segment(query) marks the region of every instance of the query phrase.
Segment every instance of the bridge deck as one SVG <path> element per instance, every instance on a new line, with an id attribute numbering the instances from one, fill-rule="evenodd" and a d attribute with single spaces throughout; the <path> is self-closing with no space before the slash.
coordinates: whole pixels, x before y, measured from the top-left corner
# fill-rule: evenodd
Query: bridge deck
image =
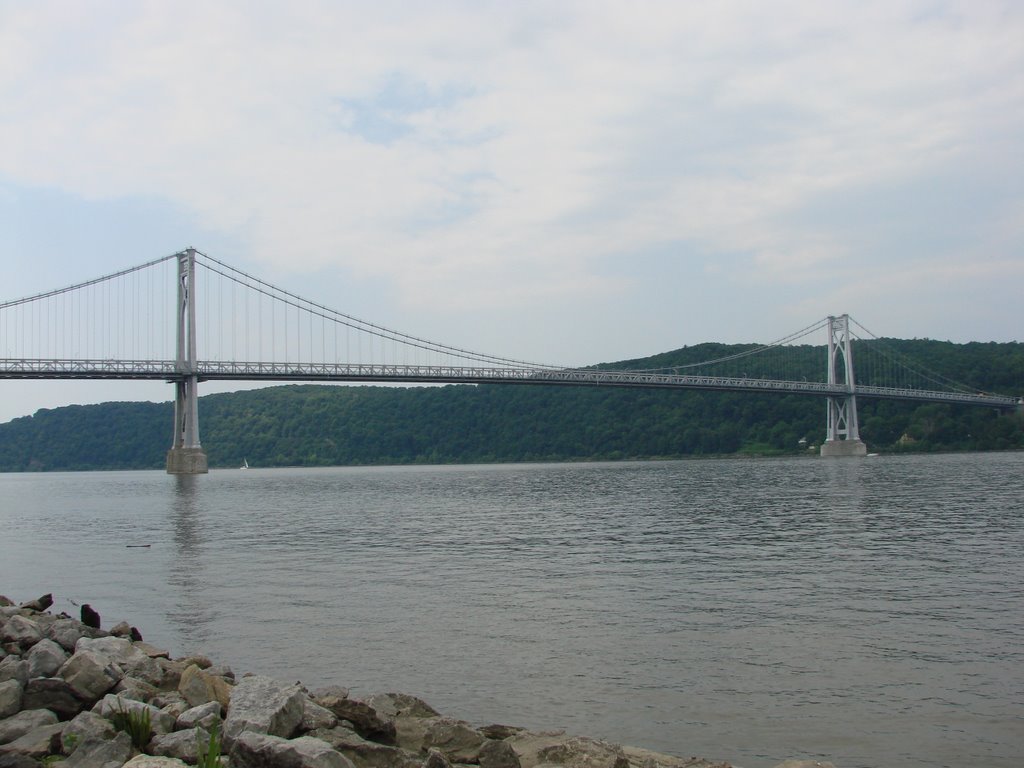
<path id="1" fill-rule="evenodd" d="M 0 359 L 0 379 L 111 379 L 179 381 L 191 375 L 207 380 L 429 383 L 443 384 L 468 383 L 598 386 L 712 390 L 845 397 L 852 393 L 847 386 L 817 382 L 670 374 L 645 371 L 536 368 L 300 363 L 232 362 L 207 361 L 198 363 L 193 371 L 182 371 L 174 360 L 20 360 Z M 981 393 L 947 392 L 857 385 L 852 392 L 860 397 L 988 406 L 1004 409 L 1021 407 L 1019 398 Z"/>

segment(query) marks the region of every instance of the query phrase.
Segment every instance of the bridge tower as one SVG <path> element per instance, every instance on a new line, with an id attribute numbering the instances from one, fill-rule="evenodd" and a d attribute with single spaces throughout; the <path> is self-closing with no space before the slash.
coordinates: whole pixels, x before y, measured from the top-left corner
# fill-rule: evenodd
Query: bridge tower
<path id="1" fill-rule="evenodd" d="M 827 457 L 864 456 L 868 453 L 866 446 L 860 439 L 856 403 L 854 369 L 849 330 L 849 316 L 845 314 L 839 317 L 829 316 L 828 369 L 828 385 L 845 385 L 847 392 L 846 396 L 828 396 L 827 401 L 827 432 L 826 439 L 820 450 L 821 455 Z"/>
<path id="2" fill-rule="evenodd" d="M 174 380 L 176 391 L 172 445 L 167 454 L 166 471 L 170 474 L 203 474 L 208 472 L 207 456 L 200 445 L 198 423 L 198 385 L 196 345 L 195 292 L 195 248 L 189 248 L 178 255 L 177 314 L 177 341 L 176 368 L 178 375 Z"/>

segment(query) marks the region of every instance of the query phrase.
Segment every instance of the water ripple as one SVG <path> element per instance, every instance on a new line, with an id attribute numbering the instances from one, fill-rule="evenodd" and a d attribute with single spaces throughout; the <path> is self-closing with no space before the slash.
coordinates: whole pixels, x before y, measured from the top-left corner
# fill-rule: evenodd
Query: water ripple
<path id="1" fill-rule="evenodd" d="M 173 478 L 156 472 L 0 476 L 3 589 L 21 599 L 42 591 L 90 603 L 131 621 L 176 653 L 201 649 L 241 669 L 368 691 L 405 689 L 462 718 L 569 730 L 685 755 L 703 754 L 755 768 L 796 756 L 831 760 L 842 766 L 1017 765 L 1024 748 L 1024 555 L 1024 517 L 1018 489 L 1024 454 L 880 458 L 863 461 L 776 460 L 465 467 L 425 467 L 215 472 L 203 478 Z"/>

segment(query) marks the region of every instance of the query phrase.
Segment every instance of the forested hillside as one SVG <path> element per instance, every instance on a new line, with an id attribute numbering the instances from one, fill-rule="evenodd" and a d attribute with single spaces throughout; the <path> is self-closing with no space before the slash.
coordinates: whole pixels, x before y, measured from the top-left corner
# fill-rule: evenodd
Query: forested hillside
<path id="1" fill-rule="evenodd" d="M 798 453 L 820 444 L 825 432 L 825 401 L 815 397 L 583 387 L 468 385 L 417 388 L 296 385 L 201 397 L 199 406 L 202 441 L 212 467 L 237 467 L 245 457 L 252 466 L 545 461 L 683 457 L 696 455 Z M 47 410 L 0 425 L 0 471 L 162 468 L 171 437 L 172 404 L 121 402 Z M 1024 416 L 979 408 L 860 399 L 859 406 L 862 437 L 873 451 L 993 450 L 1024 448 Z M 892 341 L 902 352 L 979 390 L 1018 395 L 1024 392 L 1024 344 L 953 344 L 929 341 Z M 744 348 L 738 346 L 704 345 L 610 366 L 649 368 L 676 365 Z M 808 370 L 812 375 L 824 364 L 823 348 L 805 347 Z"/>

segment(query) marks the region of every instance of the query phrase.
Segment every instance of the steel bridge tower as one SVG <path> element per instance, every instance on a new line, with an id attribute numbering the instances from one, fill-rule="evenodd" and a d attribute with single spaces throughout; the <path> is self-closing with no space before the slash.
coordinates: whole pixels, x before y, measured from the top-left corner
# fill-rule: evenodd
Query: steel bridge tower
<path id="1" fill-rule="evenodd" d="M 867 454 L 866 445 L 860 440 L 855 391 L 854 367 L 849 329 L 849 316 L 845 314 L 839 317 L 829 316 L 828 363 L 828 385 L 845 386 L 848 393 L 844 396 L 828 396 L 827 401 L 827 430 L 826 439 L 820 450 L 821 456 L 830 457 L 863 456 Z"/>
<path id="2" fill-rule="evenodd" d="M 203 474 L 208 472 L 207 457 L 200 444 L 198 423 L 198 385 L 196 345 L 195 278 L 195 249 L 191 247 L 178 255 L 177 314 L 177 330 L 176 377 L 173 381 L 176 390 L 172 444 L 167 454 L 166 469 L 169 474 Z"/>

